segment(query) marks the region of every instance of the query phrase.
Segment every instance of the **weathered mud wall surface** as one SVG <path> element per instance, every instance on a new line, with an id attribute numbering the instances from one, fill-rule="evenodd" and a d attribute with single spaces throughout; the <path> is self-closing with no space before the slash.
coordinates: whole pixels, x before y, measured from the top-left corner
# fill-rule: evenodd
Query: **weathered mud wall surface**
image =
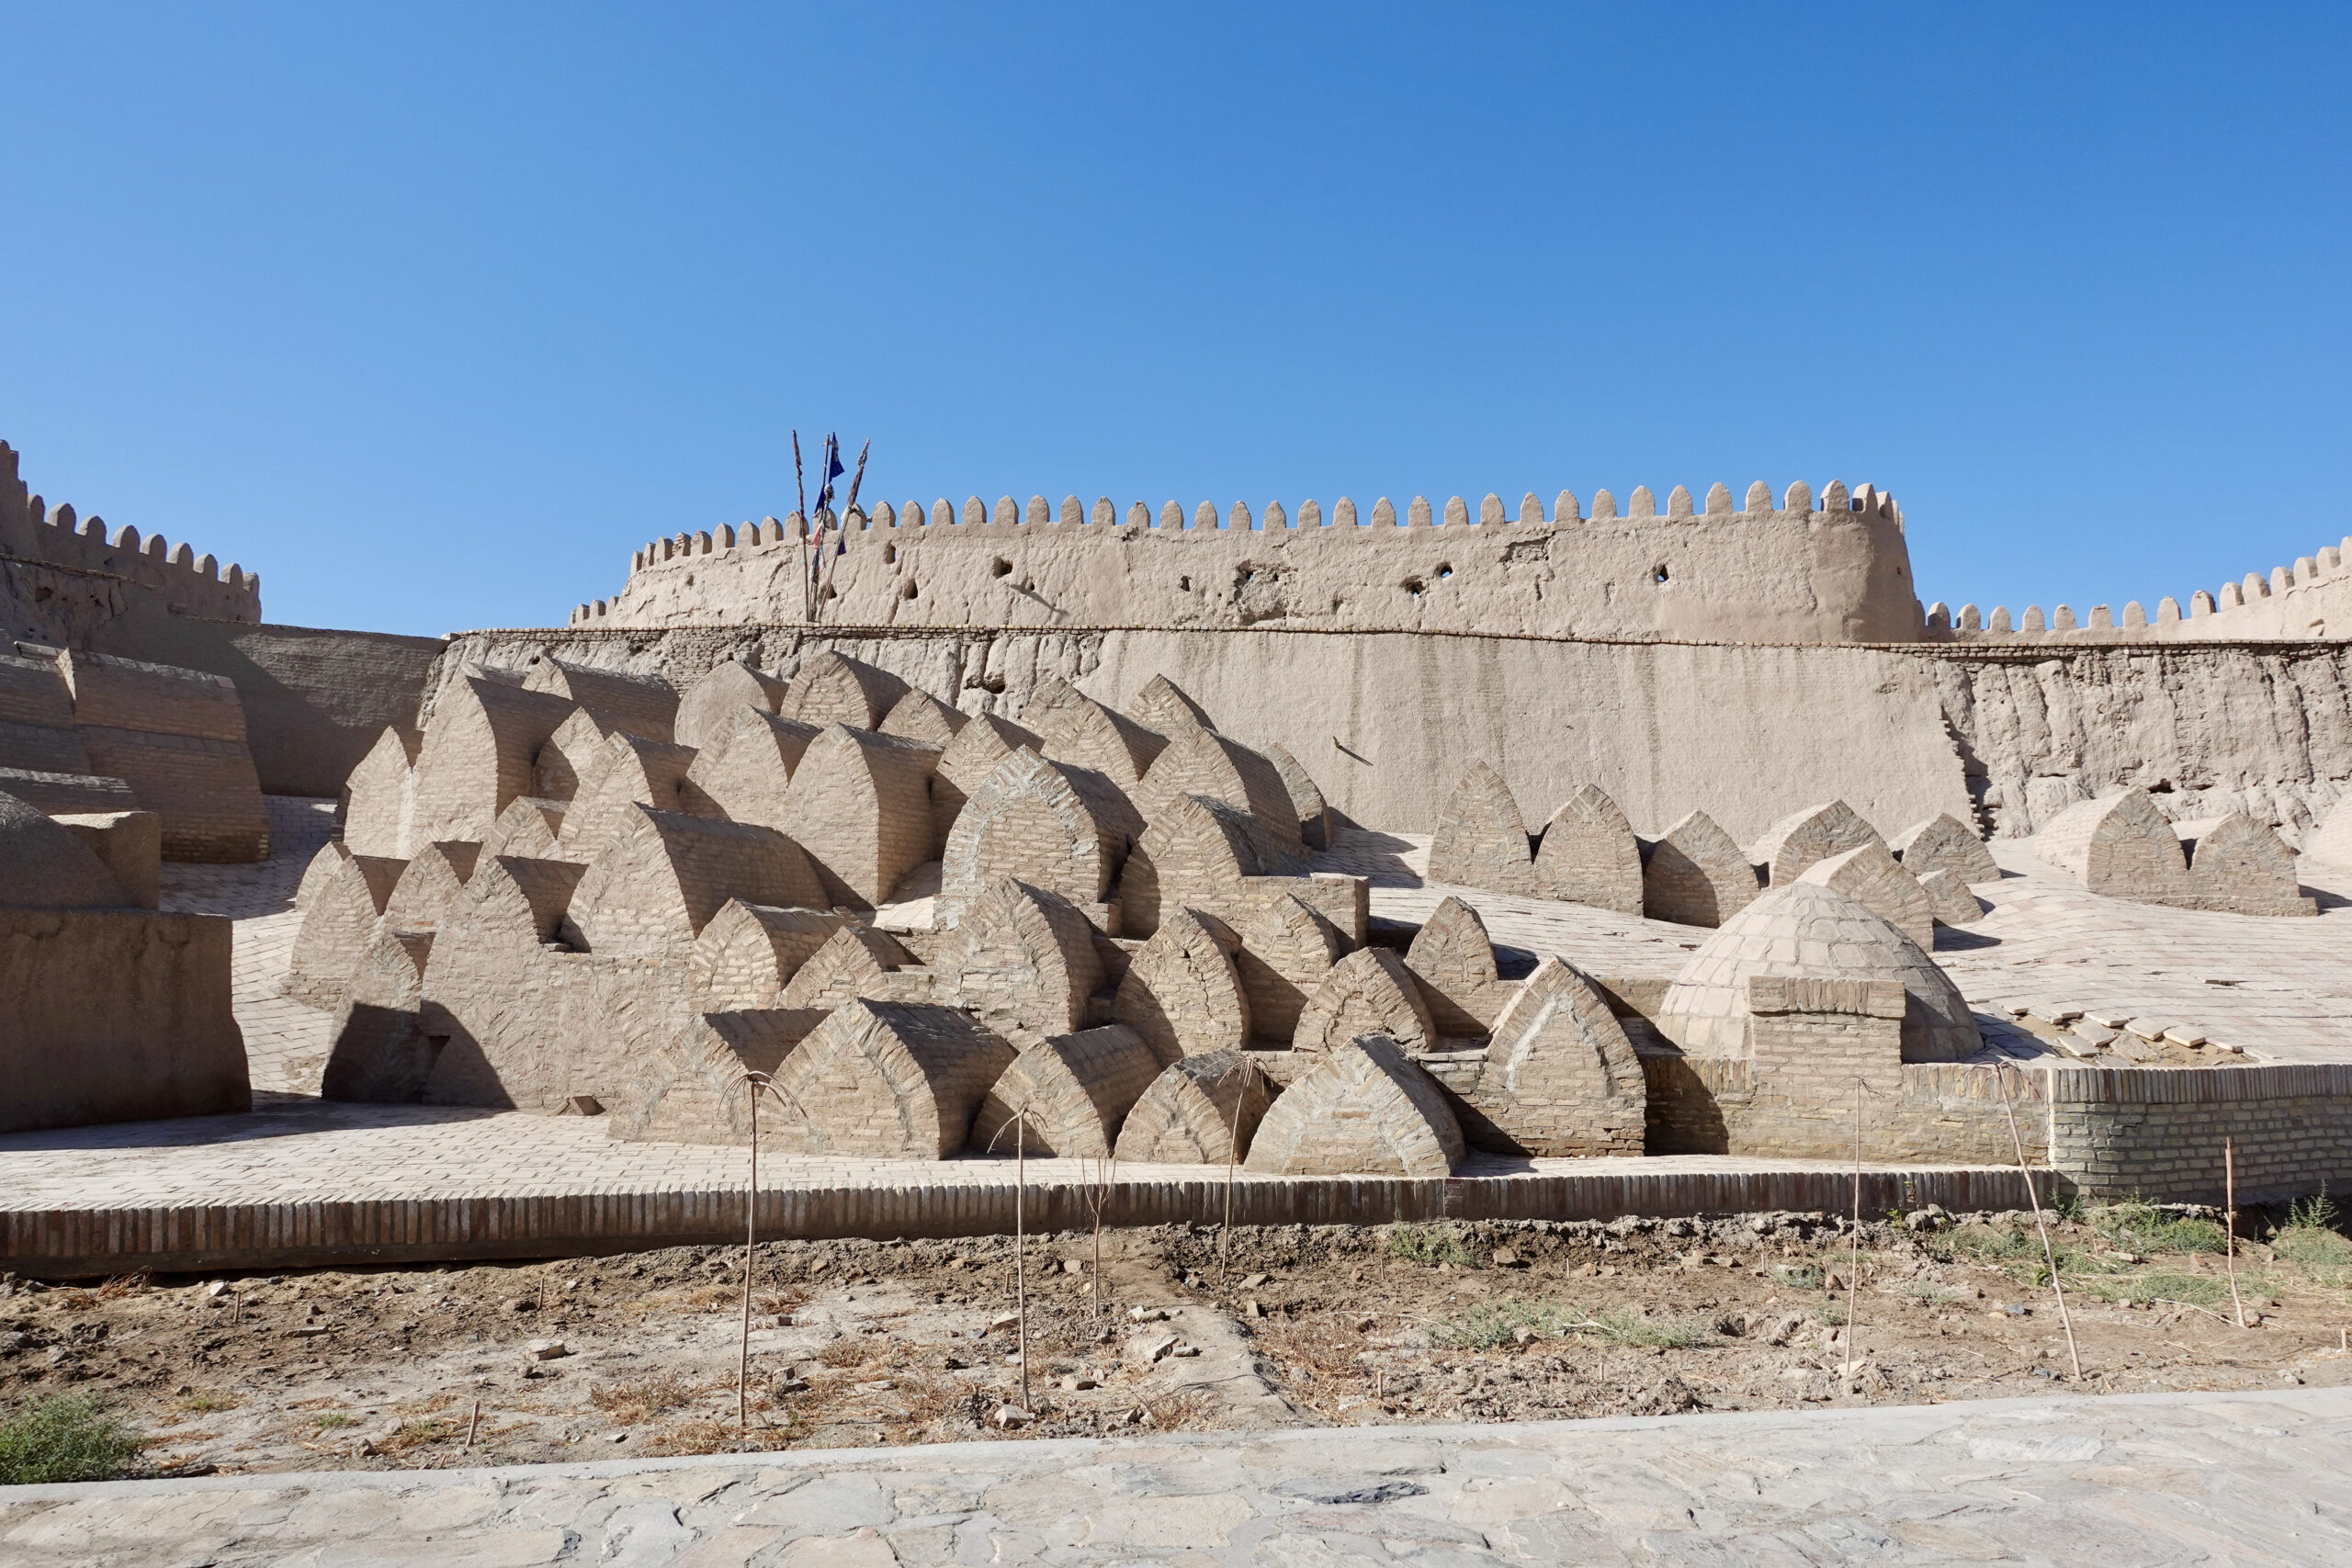
<path id="1" fill-rule="evenodd" d="M 1959 740 L 1987 825 L 2000 835 L 2032 833 L 2073 803 L 2129 785 L 2147 787 L 2166 815 L 2177 821 L 2241 810 L 2281 829 L 2291 841 L 2352 784 L 2352 645 L 2341 641 L 2011 649 L 1952 645 L 1903 654 L 1932 668 L 1941 707 Z"/>
<path id="2" fill-rule="evenodd" d="M 1532 823 L 1541 823 L 1577 784 L 1594 782 L 1615 797 L 1639 829 L 1657 832 L 1698 807 L 1746 840 L 1798 807 L 1839 795 L 1887 832 L 1971 803 L 1960 753 L 1942 721 L 1932 663 L 1883 649 L 1598 642 L 1403 634 L 841 630 L 813 637 L 794 626 L 483 631 L 455 638 L 441 669 L 446 681 L 469 660 L 517 669 L 546 654 L 598 667 L 662 673 L 682 685 L 723 659 L 744 659 L 787 674 L 829 648 L 881 666 L 972 711 L 1020 712 L 1042 678 L 1058 674 L 1103 700 L 1122 703 L 1156 674 L 1166 674 L 1199 699 L 1238 739 L 1290 747 L 1340 809 L 1370 827 L 1427 831 L 1443 795 L 1481 757 L 1502 770 Z"/>
<path id="3" fill-rule="evenodd" d="M 244 712 L 247 743 L 265 794 L 320 796 L 334 795 L 386 726 L 413 723 L 433 663 L 443 649 L 440 639 L 375 633 L 241 624 L 136 610 L 92 627 L 86 644 L 97 651 L 219 675 L 233 682 Z"/>
<path id="4" fill-rule="evenodd" d="M 1548 519 L 1532 494 L 1512 522 L 1490 495 L 1476 525 L 1459 497 L 1439 513 L 1417 499 L 1400 517 L 1384 500 L 1364 524 L 1343 500 L 1329 521 L 1308 502 L 1295 525 L 1271 506 L 1261 528 L 1245 505 L 1223 515 L 1205 504 L 1192 519 L 1172 501 L 1157 517 L 1138 503 L 1123 524 L 1107 498 L 1089 515 L 1071 496 L 1057 520 L 1041 495 L 1023 511 L 1005 496 L 991 513 L 975 496 L 964 509 L 878 506 L 825 532 L 820 582 L 808 582 L 808 547 L 797 519 L 656 540 L 636 554 L 625 590 L 576 614 L 572 624 L 644 626 L 807 623 L 813 590 L 822 623 L 947 630 L 976 626 L 1073 630 L 1280 628 L 1321 631 L 1422 631 L 1618 639 L 1874 642 L 1917 640 L 1924 630 L 1901 521 L 1891 496 L 1829 484 L 1816 511 L 1809 486 L 1794 485 L 1780 505 L 1759 483 L 1740 511 L 1718 484 L 1701 509 L 1679 488 L 1661 513 L 1644 489 L 1625 516 L 1604 491 L 1588 518 L 1575 496 L 1563 492 Z"/>

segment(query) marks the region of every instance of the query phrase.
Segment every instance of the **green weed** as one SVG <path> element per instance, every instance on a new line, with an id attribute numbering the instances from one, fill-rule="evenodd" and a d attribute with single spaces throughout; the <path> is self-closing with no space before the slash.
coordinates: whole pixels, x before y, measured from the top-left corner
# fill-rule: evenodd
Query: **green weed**
<path id="1" fill-rule="evenodd" d="M 2292 1204 L 2284 1224 L 2271 1236 L 2270 1245 L 2277 1254 L 2318 1283 L 2335 1288 L 2352 1287 L 2352 1242 L 2338 1228 L 2344 1219 L 2342 1213 L 2323 1190 L 2317 1196 Z"/>
<path id="2" fill-rule="evenodd" d="M 1712 1336 L 1706 1324 L 1692 1319 L 1650 1320 L 1623 1308 L 1598 1314 L 1592 1328 L 1580 1331 L 1591 1333 L 1608 1343 L 1620 1346 L 1689 1348 L 1710 1343 Z"/>
<path id="3" fill-rule="evenodd" d="M 114 1479 L 122 1472 L 139 1446 L 123 1423 L 105 1412 L 96 1400 L 85 1396 L 62 1395 L 34 1401 L 0 1424 L 0 1486 Z"/>
<path id="4" fill-rule="evenodd" d="M 1401 1224 L 1389 1230 L 1385 1247 L 1392 1256 L 1427 1265 L 1450 1264 L 1461 1268 L 1476 1269 L 1483 1267 L 1483 1259 L 1453 1230 L 1445 1226 Z"/>
<path id="5" fill-rule="evenodd" d="M 1520 1328 L 1530 1328 L 1542 1337 L 1559 1337 L 1571 1331 L 1581 1314 L 1549 1303 L 1510 1302 L 1478 1305 L 1430 1325 L 1431 1343 L 1451 1348 L 1484 1349 L 1498 1348 L 1511 1341 Z"/>
<path id="6" fill-rule="evenodd" d="M 1431 1343 L 1457 1348 L 1494 1348 L 1511 1341 L 1523 1327 L 1540 1337 L 1589 1337 L 1617 1347 L 1689 1348 L 1713 1342 L 1708 1325 L 1696 1319 L 1651 1319 L 1622 1307 L 1591 1314 L 1575 1303 L 1511 1302 L 1476 1306 L 1430 1325 Z"/>
<path id="7" fill-rule="evenodd" d="M 2145 1255 L 2192 1253 L 2218 1254 L 2225 1250 L 2227 1239 L 2224 1226 L 2211 1221 L 2168 1216 L 2144 1203 L 2121 1203 L 2093 1210 L 2088 1218 L 2095 1231 L 2121 1249 Z"/>

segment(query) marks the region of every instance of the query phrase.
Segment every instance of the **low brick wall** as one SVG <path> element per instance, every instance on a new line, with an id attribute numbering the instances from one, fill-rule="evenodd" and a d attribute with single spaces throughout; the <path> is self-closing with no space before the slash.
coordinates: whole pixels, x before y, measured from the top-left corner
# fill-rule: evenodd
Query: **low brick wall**
<path id="1" fill-rule="evenodd" d="M 674 1246 L 740 1242 L 745 1235 L 745 1191 L 717 1189 L 689 1191 L 578 1193 L 533 1197 L 398 1199 L 0 1213 L 0 1269 L 37 1277 L 69 1278 L 126 1273 L 582 1256 Z M 1854 1200 L 1850 1169 L 1629 1169 L 1615 1160 L 1611 1169 L 1585 1174 L 1483 1175 L 1440 1179 L 1239 1179 L 1233 1188 L 1233 1215 L 1238 1224 L 1378 1224 L 1450 1219 L 1598 1219 L 1778 1211 L 1845 1212 Z M 1009 1177 L 999 1181 L 816 1186 L 760 1193 L 758 1227 L 763 1239 L 1006 1235 L 1013 1232 L 1016 1187 Z M 2018 1208 L 2027 1202 L 2023 1182 L 2013 1170 L 1922 1167 L 1865 1169 L 1861 1201 L 1868 1213 L 1935 1202 L 1955 1211 Z M 1220 1175 L 1191 1179 L 1120 1180 L 1112 1190 L 1102 1217 L 1112 1226 L 1216 1223 L 1224 1213 L 1225 1184 Z M 1085 1229 L 1092 1223 L 1087 1188 L 1072 1180 L 1033 1180 L 1020 1196 L 1023 1224 L 1031 1233 Z"/>
<path id="2" fill-rule="evenodd" d="M 2224 1194 L 2223 1140 L 2234 1141 L 2240 1202 L 2277 1201 L 2352 1184 L 2352 1063 L 2211 1068 L 2057 1068 L 2005 1075 L 2028 1162 L 2055 1168 L 2062 1187 L 2092 1197 L 2141 1197 L 2169 1201 L 2219 1201 Z M 1856 1149 L 1856 1100 L 1792 1099 L 1759 1087 L 1750 1062 L 1652 1052 L 1642 1057 L 1649 1090 L 1648 1152 L 1783 1158 L 1851 1158 Z M 1995 1070 L 1956 1064 L 1905 1064 L 1896 1094 L 1865 1093 L 1860 1100 L 1860 1155 L 1867 1162 L 1903 1159 L 1978 1165 L 2014 1165 L 2016 1149 Z"/>
<path id="3" fill-rule="evenodd" d="M 2087 1192 L 2212 1202 L 2224 1197 L 2224 1139 L 2233 1143 L 2239 1202 L 2276 1201 L 2352 1186 L 2352 1064 L 2272 1065 L 2231 1070 L 2075 1068 L 2053 1073 L 2048 1124 L 2052 1162 Z"/>

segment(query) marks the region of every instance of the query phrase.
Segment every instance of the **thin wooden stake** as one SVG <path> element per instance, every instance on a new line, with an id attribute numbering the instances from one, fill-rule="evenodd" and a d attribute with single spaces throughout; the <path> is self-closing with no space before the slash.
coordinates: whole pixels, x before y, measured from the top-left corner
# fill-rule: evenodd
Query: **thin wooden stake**
<path id="1" fill-rule="evenodd" d="M 2225 1259 L 2237 1324 L 2242 1328 L 2248 1326 L 2234 1267 L 2234 1224 L 2235 1220 L 2233 1141 L 2225 1137 L 2225 1220 L 2227 1241 Z"/>
<path id="2" fill-rule="evenodd" d="M 1852 1230 L 1849 1247 L 1849 1310 L 1844 1337 L 1845 1351 L 1842 1382 L 1850 1393 L 1854 1364 L 1854 1352 L 1858 1330 L 1859 1247 L 1861 1220 L 1861 1126 L 1863 1081 L 1858 1075 L 1854 1080 L 1854 1103 L 1853 1117 L 1854 1157 L 1852 1185 Z"/>
<path id="3" fill-rule="evenodd" d="M 2044 1251 L 2052 1286 L 2065 1335 L 2075 1379 L 2079 1382 L 2083 1375 L 2078 1350 L 2054 1258 L 2054 1249 L 2045 1223 L 2036 1184 L 2025 1155 L 2007 1077 L 2008 1065 L 2005 1063 L 1995 1068 L 2019 1169 L 2026 1183 Z"/>
<path id="4" fill-rule="evenodd" d="M 1025 1193 L 1025 1122 L 1028 1110 L 1025 1103 L 1016 1114 L 1016 1326 L 1022 1394 L 1021 1409 L 1035 1415 L 1031 1400 L 1030 1371 L 1026 1328 L 1024 1218 L 1023 1198 Z"/>
<path id="5" fill-rule="evenodd" d="M 481 1401 L 477 1396 L 473 1401 L 468 1430 L 463 1448 L 469 1450 L 473 1445 L 477 1435 L 481 1407 Z"/>
<path id="6" fill-rule="evenodd" d="M 1238 1150 L 1238 1122 L 1242 1103 L 1249 1091 L 1250 1075 L 1258 1070 L 1245 1058 L 1227 1072 L 1242 1075 L 1235 1099 L 1228 1137 L 1228 1156 L 1223 1196 L 1223 1218 L 1220 1233 L 1220 1289 L 1230 1283 L 1229 1248 L 1233 1222 L 1233 1203 Z"/>
<path id="7" fill-rule="evenodd" d="M 748 1432 L 748 1368 L 756 1237 L 756 1210 L 758 1189 L 758 1111 L 761 1085 L 756 1077 L 746 1076 L 745 1082 L 749 1095 L 750 1156 L 750 1189 L 747 1194 L 747 1221 L 745 1270 L 741 1304 L 738 1393 L 739 1431 Z"/>

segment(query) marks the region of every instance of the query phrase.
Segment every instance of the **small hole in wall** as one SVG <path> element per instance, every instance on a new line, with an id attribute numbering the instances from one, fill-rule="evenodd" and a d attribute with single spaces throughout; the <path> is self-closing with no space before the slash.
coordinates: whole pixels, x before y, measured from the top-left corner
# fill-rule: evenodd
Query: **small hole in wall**
<path id="1" fill-rule="evenodd" d="M 897 558 L 896 547 L 894 543 L 885 543 L 883 558 L 886 565 L 894 564 Z"/>
<path id="2" fill-rule="evenodd" d="M 992 564 L 992 574 L 999 579 L 1008 576 L 1012 570 L 1012 564 L 1007 559 L 1001 557 L 995 558 Z"/>
<path id="3" fill-rule="evenodd" d="M 1180 592 L 1189 592 L 1192 587 L 1191 581 L 1188 575 L 1180 577 L 1179 585 Z"/>
<path id="4" fill-rule="evenodd" d="M 1402 586 L 1408 594 L 1418 597 L 1425 592 L 1426 585 L 1423 580 L 1418 577 L 1409 577 L 1403 581 Z"/>
<path id="5" fill-rule="evenodd" d="M 1662 563 L 1655 568 L 1651 580 L 1654 585 L 1666 585 L 1669 580 L 1668 567 Z"/>
<path id="6" fill-rule="evenodd" d="M 1449 579 L 1453 574 L 1453 570 L 1449 563 L 1441 563 L 1436 570 L 1436 575 L 1440 580 Z"/>
<path id="7" fill-rule="evenodd" d="M 910 601 L 915 600 L 918 596 L 918 584 L 912 581 L 909 581 L 903 584 L 900 592 L 901 600 Z"/>
<path id="8" fill-rule="evenodd" d="M 695 578 L 693 574 L 689 573 L 684 577 L 684 585 L 687 587 L 692 587 L 695 583 Z"/>

